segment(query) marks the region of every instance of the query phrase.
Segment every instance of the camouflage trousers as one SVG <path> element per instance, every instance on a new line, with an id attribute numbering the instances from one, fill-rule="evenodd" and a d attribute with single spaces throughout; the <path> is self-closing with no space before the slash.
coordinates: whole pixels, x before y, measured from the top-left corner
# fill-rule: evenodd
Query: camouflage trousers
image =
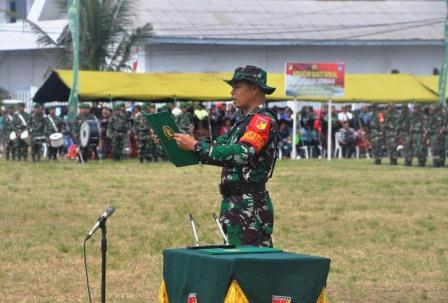
<path id="1" fill-rule="evenodd" d="M 42 156 L 42 142 L 36 141 L 32 143 L 31 152 L 31 154 L 33 161 L 40 161 Z"/>
<path id="2" fill-rule="evenodd" d="M 7 160 L 11 160 L 9 159 L 15 160 L 16 156 L 16 151 L 15 142 L 11 140 L 9 140 L 9 137 L 4 139 L 4 150 L 5 156 Z"/>
<path id="3" fill-rule="evenodd" d="M 120 135 L 116 136 L 113 136 L 111 141 L 112 159 L 117 161 L 118 160 L 122 160 L 123 156 L 124 142 L 124 135 Z"/>
<path id="4" fill-rule="evenodd" d="M 413 133 L 412 136 L 412 148 L 413 154 L 412 152 L 413 157 L 417 157 L 418 161 L 425 162 L 426 162 L 427 154 L 427 149 L 425 145 L 423 133 Z"/>
<path id="5" fill-rule="evenodd" d="M 262 193 L 255 193 L 240 195 L 223 196 L 220 215 L 220 220 L 222 223 L 230 244 L 238 246 L 243 245 L 247 245 L 265 247 L 273 247 L 271 235 L 273 231 L 273 224 L 274 222 L 272 202 L 268 192 Z"/>
<path id="6" fill-rule="evenodd" d="M 377 135 L 379 136 L 371 136 L 372 152 L 373 158 L 376 159 L 381 159 L 382 155 L 382 152 L 383 144 L 381 136 Z"/>
<path id="7" fill-rule="evenodd" d="M 386 146 L 388 154 L 388 157 L 392 159 L 397 159 L 398 157 L 397 145 L 396 140 L 396 134 L 392 133 L 387 133 L 386 136 Z"/>
<path id="8" fill-rule="evenodd" d="M 19 161 L 22 159 L 25 160 L 27 160 L 28 156 L 28 144 L 23 140 L 19 138 L 17 138 L 15 144 L 16 150 L 16 154 Z"/>
<path id="9" fill-rule="evenodd" d="M 402 148 L 403 157 L 407 160 L 411 160 L 412 158 L 412 136 L 409 134 L 404 134 L 402 135 L 403 145 L 403 150 Z"/>
<path id="10" fill-rule="evenodd" d="M 443 135 L 432 135 L 431 138 L 431 147 L 432 157 L 434 162 L 439 162 L 444 163 L 445 161 L 446 155 L 445 136 Z"/>
<path id="11" fill-rule="evenodd" d="M 149 138 L 140 138 L 138 142 L 139 155 L 140 159 L 152 160 L 152 159 L 156 160 L 157 158 L 157 147 L 153 140 Z"/>

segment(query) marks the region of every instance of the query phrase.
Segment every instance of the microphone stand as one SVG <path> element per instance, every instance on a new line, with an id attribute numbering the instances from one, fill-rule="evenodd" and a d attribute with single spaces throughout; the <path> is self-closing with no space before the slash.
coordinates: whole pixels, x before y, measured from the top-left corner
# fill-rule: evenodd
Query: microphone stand
<path id="1" fill-rule="evenodd" d="M 104 220 L 100 225 L 99 227 L 101 228 L 102 232 L 101 248 L 102 254 L 102 269 L 101 290 L 101 303 L 105 303 L 106 301 L 106 262 L 107 244 L 107 240 L 106 235 L 107 231 L 106 226 L 106 220 Z"/>

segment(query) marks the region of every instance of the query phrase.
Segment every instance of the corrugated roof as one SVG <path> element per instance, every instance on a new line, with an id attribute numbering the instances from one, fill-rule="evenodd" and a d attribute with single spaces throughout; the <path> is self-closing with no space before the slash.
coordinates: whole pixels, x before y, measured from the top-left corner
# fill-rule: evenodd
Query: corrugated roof
<path id="1" fill-rule="evenodd" d="M 446 11 L 445 1 L 308 1 L 284 0 L 139 0 L 138 24 L 150 22 L 154 25 L 154 38 L 168 39 L 259 40 L 284 41 L 288 40 L 313 41 L 321 40 L 342 41 L 395 41 L 399 40 L 418 41 L 442 41 L 444 36 L 444 22 Z"/>

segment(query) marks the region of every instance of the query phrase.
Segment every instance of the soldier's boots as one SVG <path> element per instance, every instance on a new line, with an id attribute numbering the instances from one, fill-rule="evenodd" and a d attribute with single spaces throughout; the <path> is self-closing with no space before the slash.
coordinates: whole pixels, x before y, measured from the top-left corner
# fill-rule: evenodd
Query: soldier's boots
<path id="1" fill-rule="evenodd" d="M 412 159 L 406 158 L 405 161 L 405 166 L 412 166 Z"/>
<path id="2" fill-rule="evenodd" d="M 381 159 L 377 159 L 379 158 L 375 159 L 374 164 L 375 165 L 381 165 Z"/>
<path id="3" fill-rule="evenodd" d="M 394 158 L 390 158 L 390 165 L 391 165 L 395 166 L 398 165 L 398 159 Z"/>
<path id="4" fill-rule="evenodd" d="M 144 163 L 144 159 L 142 158 L 140 158 L 140 163 Z"/>
<path id="5" fill-rule="evenodd" d="M 425 167 L 426 165 L 426 161 L 422 160 L 419 160 L 418 166 L 421 167 Z"/>
<path id="6" fill-rule="evenodd" d="M 433 160 L 433 166 L 438 168 L 446 166 L 445 165 L 445 161 L 441 160 Z"/>

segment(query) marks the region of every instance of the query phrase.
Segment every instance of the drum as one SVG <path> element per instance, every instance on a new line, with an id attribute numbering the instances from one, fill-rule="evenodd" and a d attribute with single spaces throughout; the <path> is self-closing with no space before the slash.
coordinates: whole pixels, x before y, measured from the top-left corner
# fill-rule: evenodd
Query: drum
<path id="1" fill-rule="evenodd" d="M 55 133 L 54 133 L 49 136 L 50 142 L 51 147 L 56 148 L 62 147 L 64 144 L 64 138 L 62 133 L 57 133 L 59 132 Z"/>
<path id="2" fill-rule="evenodd" d="M 33 142 L 36 144 L 42 144 L 46 142 L 46 137 L 44 136 L 40 136 L 36 137 L 33 137 Z"/>
<path id="3" fill-rule="evenodd" d="M 29 146 L 31 143 L 31 136 L 29 134 L 28 130 L 24 130 L 20 135 L 20 139 L 21 139 L 27 143 Z"/>
<path id="4" fill-rule="evenodd" d="M 100 134 L 99 127 L 97 121 L 93 120 L 87 120 L 82 123 L 80 130 L 80 142 L 82 147 L 93 145 L 97 146 L 100 140 Z"/>
<path id="5" fill-rule="evenodd" d="M 16 131 L 15 133 L 14 131 L 10 133 L 9 138 L 11 141 L 15 141 L 17 138 L 17 136 Z"/>

